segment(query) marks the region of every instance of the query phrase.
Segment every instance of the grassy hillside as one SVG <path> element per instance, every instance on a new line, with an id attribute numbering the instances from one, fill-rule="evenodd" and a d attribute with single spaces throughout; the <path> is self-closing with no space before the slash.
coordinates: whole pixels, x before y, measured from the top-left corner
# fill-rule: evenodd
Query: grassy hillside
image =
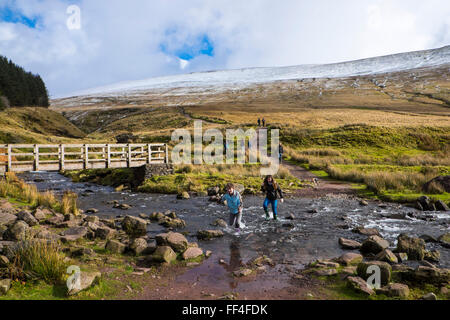
<path id="1" fill-rule="evenodd" d="M 85 137 L 85 133 L 83 132 L 65 118 L 59 113 L 43 108 L 25 107 L 20 108 L 9 108 L 0 112 L 0 143 L 48 143 L 71 142 Z"/>

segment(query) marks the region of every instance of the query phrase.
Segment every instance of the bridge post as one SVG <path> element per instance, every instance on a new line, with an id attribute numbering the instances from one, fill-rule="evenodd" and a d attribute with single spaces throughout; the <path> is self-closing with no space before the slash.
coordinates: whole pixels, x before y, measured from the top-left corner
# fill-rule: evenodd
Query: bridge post
<path id="1" fill-rule="evenodd" d="M 107 155 L 106 164 L 106 168 L 110 168 L 111 162 L 110 155 L 111 157 L 111 149 L 109 144 L 108 143 L 106 147 L 107 149 L 107 153 L 106 157 Z"/>
<path id="2" fill-rule="evenodd" d="M 64 163 L 65 161 L 65 146 L 62 144 L 59 145 L 60 159 L 59 158 L 60 162 L 60 171 L 64 171 L 65 169 Z"/>
<path id="3" fill-rule="evenodd" d="M 147 161 L 149 165 L 151 162 L 151 144 L 149 144 L 147 145 L 148 151 L 148 157 Z"/>
<path id="4" fill-rule="evenodd" d="M 34 171 L 38 171 L 39 169 L 39 147 L 36 143 L 34 146 Z"/>
<path id="5" fill-rule="evenodd" d="M 88 154 L 88 146 L 86 143 L 84 146 L 84 169 L 88 169 L 88 159 L 89 161 Z"/>
<path id="6" fill-rule="evenodd" d="M 7 171 L 10 172 L 12 171 L 12 156 L 11 154 L 12 150 L 11 145 L 7 145 Z"/>
<path id="7" fill-rule="evenodd" d="M 128 148 L 127 155 L 127 167 L 130 168 L 131 168 L 131 145 L 129 144 L 127 144 Z"/>
<path id="8" fill-rule="evenodd" d="M 169 162 L 168 149 L 168 145 L 166 142 L 165 147 L 165 163 L 168 164 Z"/>

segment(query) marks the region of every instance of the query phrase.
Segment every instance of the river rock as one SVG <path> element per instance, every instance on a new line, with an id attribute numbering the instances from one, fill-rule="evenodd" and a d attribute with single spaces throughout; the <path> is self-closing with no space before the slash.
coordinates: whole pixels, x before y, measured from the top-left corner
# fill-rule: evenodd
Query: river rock
<path id="1" fill-rule="evenodd" d="M 428 196 L 420 196 L 417 201 L 419 202 L 424 211 L 435 211 L 435 207 Z"/>
<path id="2" fill-rule="evenodd" d="M 435 202 L 435 206 L 438 211 L 450 211 L 450 208 L 441 200 L 439 200 Z"/>
<path id="3" fill-rule="evenodd" d="M 50 217 L 51 218 L 46 219 L 46 223 L 52 225 L 58 225 L 64 222 L 64 216 L 61 214 L 57 213 Z"/>
<path id="4" fill-rule="evenodd" d="M 253 271 L 251 269 L 245 268 L 243 269 L 237 270 L 233 272 L 233 275 L 237 277 L 245 277 L 251 275 Z"/>
<path id="5" fill-rule="evenodd" d="M 225 220 L 221 219 L 217 219 L 211 224 L 214 226 L 227 227 L 227 222 Z"/>
<path id="6" fill-rule="evenodd" d="M 329 260 L 321 260 L 319 259 L 309 264 L 309 267 L 320 268 L 337 268 L 340 266 L 339 263 Z"/>
<path id="7" fill-rule="evenodd" d="M 419 261 L 424 259 L 425 251 L 425 242 L 423 239 L 410 237 L 405 234 L 400 234 L 397 239 L 397 245 L 396 252 L 403 252 L 407 253 L 409 260 L 419 260 Z"/>
<path id="8" fill-rule="evenodd" d="M 148 245 L 147 240 L 144 238 L 135 238 L 137 239 L 133 239 L 133 240 L 129 247 L 130 247 L 130 249 L 136 256 L 146 252 Z"/>
<path id="9" fill-rule="evenodd" d="M 34 217 L 39 221 L 42 221 L 54 215 L 54 213 L 50 210 L 46 208 L 40 207 L 39 207 L 35 209 L 33 213 Z"/>
<path id="10" fill-rule="evenodd" d="M 117 240 L 111 240 L 113 239 L 108 240 L 104 248 L 112 253 L 121 254 L 125 251 L 126 247 L 124 244 Z"/>
<path id="11" fill-rule="evenodd" d="M 197 233 L 197 238 L 203 240 L 208 240 L 210 239 L 224 236 L 224 233 L 220 230 L 199 230 Z"/>
<path id="12" fill-rule="evenodd" d="M 347 285 L 357 292 L 362 293 L 368 295 L 374 295 L 375 293 L 368 285 L 366 281 L 363 279 L 359 277 L 358 277 L 351 276 L 347 277 Z"/>
<path id="13" fill-rule="evenodd" d="M 359 204 L 362 206 L 367 206 L 368 204 L 368 202 L 366 200 L 362 199 L 359 201 Z"/>
<path id="14" fill-rule="evenodd" d="M 207 189 L 207 195 L 210 196 L 215 196 L 219 194 L 220 190 L 221 189 L 217 186 L 213 187 L 211 187 Z"/>
<path id="15" fill-rule="evenodd" d="M 423 295 L 422 298 L 424 300 L 437 300 L 437 296 L 434 293 L 430 292 L 430 293 Z"/>
<path id="16" fill-rule="evenodd" d="M 184 252 L 188 247 L 188 242 L 185 236 L 179 233 L 171 232 L 166 233 L 158 234 L 155 238 L 156 241 L 158 245 L 163 246 L 169 246 L 175 250 L 177 252 Z"/>
<path id="17" fill-rule="evenodd" d="M 9 211 L 13 212 L 14 210 L 14 206 L 8 201 L 4 199 L 1 199 L 0 202 L 0 213 L 1 211 L 6 212 L 4 211 Z"/>
<path id="18" fill-rule="evenodd" d="M 369 236 L 369 238 L 363 242 L 361 247 L 360 250 L 363 254 L 368 254 L 370 253 L 377 254 L 385 249 L 389 247 L 389 242 L 386 240 L 376 235 L 371 235 L 373 236 Z"/>
<path id="19" fill-rule="evenodd" d="M 10 290 L 11 286 L 11 279 L 4 279 L 0 280 L 0 295 L 6 295 L 9 290 Z"/>
<path id="20" fill-rule="evenodd" d="M 113 229 L 106 226 L 99 226 L 95 231 L 95 237 L 103 240 L 107 240 L 111 238 L 116 234 L 116 230 Z"/>
<path id="21" fill-rule="evenodd" d="M 7 226 L 11 224 L 17 220 L 17 219 L 16 215 L 11 214 L 5 211 L 0 211 L 0 225 L 4 225 Z"/>
<path id="22" fill-rule="evenodd" d="M 356 273 L 357 267 L 355 266 L 349 266 L 341 269 L 340 273 L 341 273 L 343 279 L 344 279 L 348 276 L 355 275 Z"/>
<path id="23" fill-rule="evenodd" d="M 391 297 L 395 297 L 406 298 L 409 296 L 410 292 L 409 288 L 406 284 L 396 283 L 391 283 L 386 286 L 382 288 L 376 290 L 377 295 L 378 294 L 384 294 Z"/>
<path id="24" fill-rule="evenodd" d="M 341 238 L 340 237 L 338 241 L 339 243 L 343 249 L 358 249 L 361 247 L 361 243 L 357 241 L 349 239 Z"/>
<path id="25" fill-rule="evenodd" d="M 450 248 L 450 232 L 442 235 L 438 238 L 439 243 L 443 246 L 447 248 Z"/>
<path id="26" fill-rule="evenodd" d="M 14 222 L 5 232 L 3 236 L 4 239 L 14 241 L 25 240 L 30 233 L 30 228 L 26 222 L 21 220 Z"/>
<path id="27" fill-rule="evenodd" d="M 390 250 L 389 249 L 385 249 L 379 253 L 375 256 L 375 259 L 379 261 L 383 261 L 387 262 L 391 264 L 396 264 L 398 263 L 398 259 L 396 255 Z"/>
<path id="28" fill-rule="evenodd" d="M 336 261 L 345 266 L 358 265 L 363 260 L 363 256 L 361 254 L 353 253 L 349 252 L 342 255 L 338 258 L 337 259 Z"/>
<path id="29" fill-rule="evenodd" d="M 354 228 L 352 231 L 359 234 L 370 236 L 375 235 L 381 237 L 380 233 L 379 232 L 376 228 L 371 228 L 357 227 L 359 228 Z"/>
<path id="30" fill-rule="evenodd" d="M 357 272 L 358 276 L 366 280 L 373 274 L 373 270 L 371 273 L 367 273 L 367 269 L 371 266 L 376 266 L 380 268 L 381 274 L 380 273 L 381 279 L 381 285 L 387 285 L 391 279 L 391 275 L 392 269 L 390 265 L 388 263 L 380 261 L 371 261 L 367 262 L 362 262 L 358 264 L 357 268 Z"/>
<path id="31" fill-rule="evenodd" d="M 338 274 L 338 271 L 335 269 L 318 269 L 313 272 L 318 276 L 332 276 Z"/>
<path id="32" fill-rule="evenodd" d="M 427 283 L 439 285 L 442 284 L 447 284 L 450 280 L 450 269 L 442 269 L 434 267 L 424 266 L 419 266 L 415 269 L 410 268 L 400 273 L 400 275 L 403 280 L 420 283 Z"/>
<path id="33" fill-rule="evenodd" d="M 432 250 L 430 251 L 426 250 L 424 255 L 424 259 L 428 261 L 434 262 L 438 263 L 440 260 L 440 252 L 437 250 Z"/>
<path id="34" fill-rule="evenodd" d="M 99 272 L 86 272 L 82 271 L 80 274 L 80 286 L 78 287 L 72 287 L 74 288 L 68 290 L 68 295 L 71 296 L 76 294 L 91 287 L 91 286 L 96 285 L 99 281 L 101 277 L 101 273 Z"/>
<path id="35" fill-rule="evenodd" d="M 177 199 L 190 199 L 190 196 L 188 192 L 184 191 L 184 192 L 177 194 Z"/>
<path id="36" fill-rule="evenodd" d="M 38 220 L 28 211 L 26 210 L 22 210 L 17 214 L 17 218 L 24 221 L 30 226 L 34 226 L 39 224 Z"/>
<path id="37" fill-rule="evenodd" d="M 35 238 L 40 239 L 55 241 L 61 238 L 60 237 L 60 236 L 50 231 L 45 229 L 40 231 L 36 234 Z"/>
<path id="38" fill-rule="evenodd" d="M 419 238 L 423 239 L 426 243 L 435 243 L 439 241 L 434 237 L 430 235 L 426 234 L 424 234 L 419 237 Z"/>
<path id="39" fill-rule="evenodd" d="M 203 255 L 203 251 L 201 248 L 195 247 L 189 247 L 182 255 L 183 259 L 185 260 L 194 259 L 202 255 Z"/>
<path id="40" fill-rule="evenodd" d="M 90 208 L 86 210 L 86 213 L 95 214 L 99 212 L 99 210 L 95 208 Z"/>
<path id="41" fill-rule="evenodd" d="M 130 216 L 128 215 L 123 219 L 122 224 L 122 229 L 129 235 L 133 237 L 138 237 L 146 235 L 147 231 L 147 223 L 145 220 L 138 217 Z"/>
<path id="42" fill-rule="evenodd" d="M 166 216 L 161 220 L 160 219 L 159 224 L 167 228 L 184 228 L 186 225 L 185 221 L 179 218 L 176 218 L 174 219 L 167 216 Z"/>
<path id="43" fill-rule="evenodd" d="M 177 256 L 174 250 L 169 246 L 158 246 L 155 251 L 152 255 L 151 257 L 153 261 L 170 263 L 171 262 L 175 260 L 176 260 Z"/>
<path id="44" fill-rule="evenodd" d="M 87 222 L 93 223 L 98 225 L 100 222 L 100 220 L 98 216 L 87 216 L 84 220 Z"/>
<path id="45" fill-rule="evenodd" d="M 84 237 L 88 232 L 88 228 L 87 228 L 83 226 L 79 226 L 77 227 L 69 228 L 61 233 L 61 241 L 66 242 L 68 242 L 75 241 Z"/>
<path id="46" fill-rule="evenodd" d="M 0 255 L 0 268 L 3 268 L 8 266 L 10 262 L 8 258 L 6 256 L 2 255 Z"/>
<path id="47" fill-rule="evenodd" d="M 395 254 L 397 258 L 398 262 L 404 262 L 408 260 L 408 255 L 406 253 L 402 252 L 397 252 L 399 253 L 395 253 Z"/>
<path id="48" fill-rule="evenodd" d="M 150 220 L 157 221 L 165 218 L 165 215 L 163 213 L 159 212 L 152 212 L 154 213 L 150 214 Z"/>

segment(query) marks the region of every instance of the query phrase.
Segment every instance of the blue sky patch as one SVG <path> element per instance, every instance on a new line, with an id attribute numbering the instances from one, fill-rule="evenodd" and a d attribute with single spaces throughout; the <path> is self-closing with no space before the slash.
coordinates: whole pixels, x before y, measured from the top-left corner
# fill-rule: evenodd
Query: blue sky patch
<path id="1" fill-rule="evenodd" d="M 201 55 L 214 56 L 214 47 L 212 42 L 209 37 L 205 34 L 190 38 L 181 44 L 174 44 L 174 39 L 176 36 L 176 31 L 170 31 L 166 32 L 166 36 L 167 40 L 163 43 L 160 44 L 160 50 L 166 54 L 175 56 L 181 59 L 189 61 L 196 57 Z"/>
<path id="2" fill-rule="evenodd" d="M 20 12 L 16 10 L 14 10 L 8 7 L 4 6 L 5 7 L 0 7 L 0 21 L 2 21 L 12 23 L 18 23 L 23 24 L 29 27 L 35 29 L 40 17 L 33 17 L 31 18 L 24 15 Z"/>

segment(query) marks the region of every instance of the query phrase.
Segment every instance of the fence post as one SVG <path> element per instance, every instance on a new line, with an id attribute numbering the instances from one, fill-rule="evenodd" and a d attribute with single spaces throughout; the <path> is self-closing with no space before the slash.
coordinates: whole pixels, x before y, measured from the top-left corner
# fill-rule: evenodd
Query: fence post
<path id="1" fill-rule="evenodd" d="M 151 150 L 151 146 L 152 145 L 148 144 L 148 164 L 152 163 L 151 162 L 151 156 L 152 158 Z"/>
<path id="2" fill-rule="evenodd" d="M 34 146 L 34 171 L 38 171 L 39 169 L 39 147 L 36 143 Z"/>
<path id="3" fill-rule="evenodd" d="M 131 145 L 129 144 L 127 144 L 128 148 L 127 157 L 127 167 L 130 168 L 131 168 Z"/>
<path id="4" fill-rule="evenodd" d="M 88 169 L 88 146 L 86 143 L 84 146 L 84 168 L 87 169 Z"/>
<path id="5" fill-rule="evenodd" d="M 106 164 L 106 168 L 110 168 L 111 161 L 110 157 L 111 155 L 111 151 L 110 146 L 111 145 L 107 144 L 107 155 Z"/>
<path id="6" fill-rule="evenodd" d="M 60 171 L 64 171 L 65 167 L 64 165 L 65 159 L 65 146 L 62 144 L 61 143 L 59 147 L 60 153 Z"/>
<path id="7" fill-rule="evenodd" d="M 7 145 L 7 163 L 8 161 L 7 167 L 7 171 L 10 172 L 12 171 L 12 158 L 11 154 L 12 150 L 11 145 Z"/>
<path id="8" fill-rule="evenodd" d="M 165 144 L 165 163 L 167 164 L 169 163 L 168 148 L 168 144 Z"/>

